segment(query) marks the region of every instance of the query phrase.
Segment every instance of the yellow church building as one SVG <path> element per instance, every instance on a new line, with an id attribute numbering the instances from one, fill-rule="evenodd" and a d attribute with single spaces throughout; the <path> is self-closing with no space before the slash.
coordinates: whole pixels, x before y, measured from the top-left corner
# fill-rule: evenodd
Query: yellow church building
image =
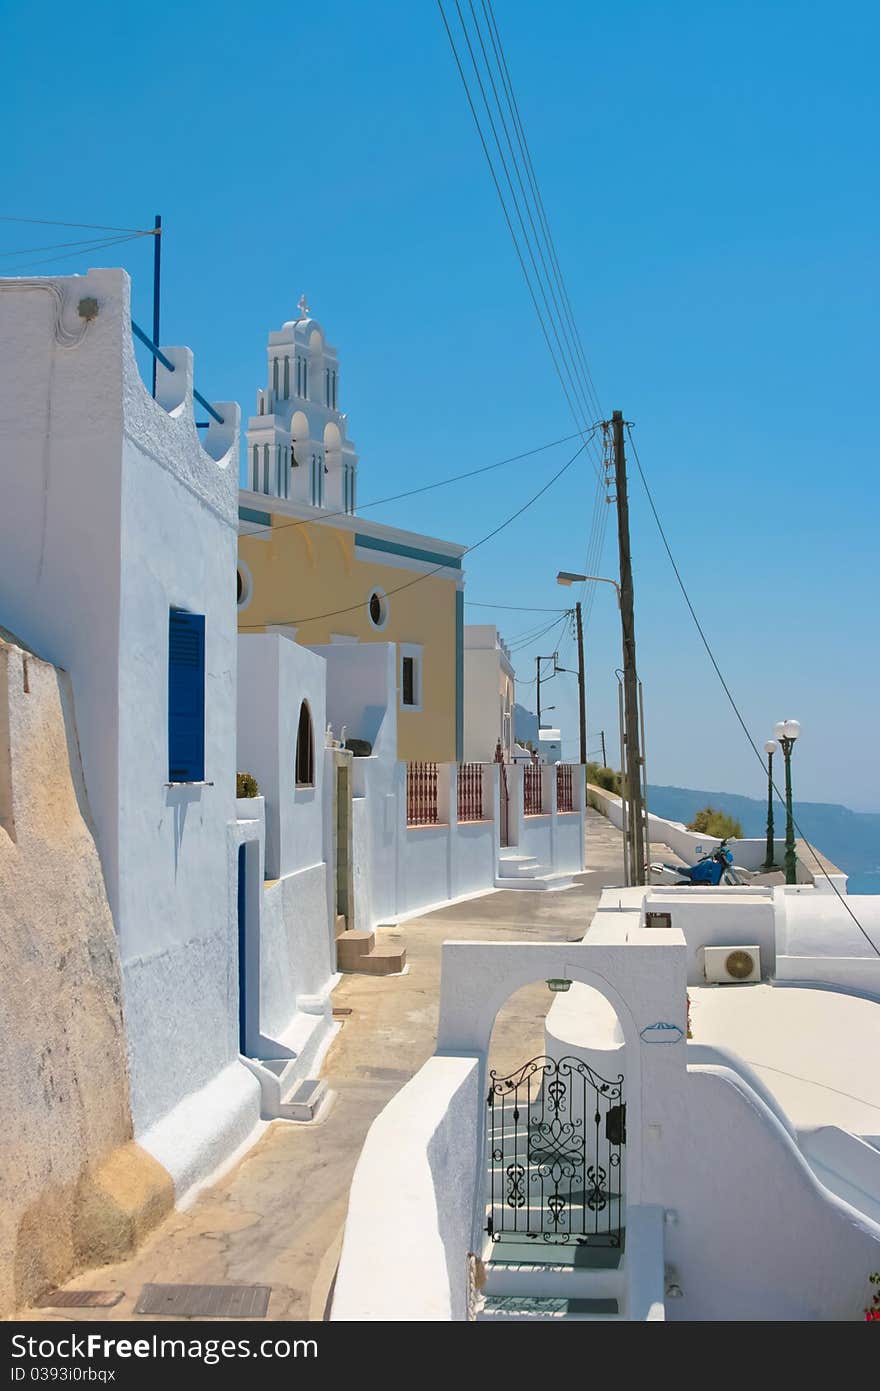
<path id="1" fill-rule="evenodd" d="M 305 646 L 350 642 L 392 642 L 397 648 L 398 757 L 403 760 L 455 761 L 462 759 L 464 685 L 463 546 L 357 517 L 357 455 L 347 435 L 347 418 L 338 410 L 340 362 L 302 299 L 299 316 L 268 336 L 268 386 L 258 391 L 257 414 L 249 419 L 247 435 L 248 486 L 240 491 L 237 587 L 239 631 L 283 631 Z"/>

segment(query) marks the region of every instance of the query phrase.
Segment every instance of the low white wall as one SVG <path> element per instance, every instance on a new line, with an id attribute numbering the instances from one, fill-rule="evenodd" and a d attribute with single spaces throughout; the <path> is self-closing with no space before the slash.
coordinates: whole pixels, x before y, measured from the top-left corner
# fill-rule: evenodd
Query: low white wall
<path id="1" fill-rule="evenodd" d="M 684 934 L 688 950 L 688 984 L 699 984 L 705 981 L 705 946 L 760 946 L 762 978 L 773 977 L 776 965 L 776 917 L 772 890 L 720 887 L 703 890 L 692 888 L 651 889 L 644 901 L 644 912 L 669 912 L 673 926 Z M 664 929 L 651 929 L 660 933 Z"/>
<path id="2" fill-rule="evenodd" d="M 776 959 L 776 980 L 802 984 L 817 984 L 850 990 L 859 994 L 880 998 L 880 957 L 867 958 L 822 956 L 818 957 L 779 955 Z"/>
<path id="3" fill-rule="evenodd" d="M 552 816 L 548 815 L 522 815 L 517 846 L 520 853 L 534 857 L 541 865 L 552 867 L 553 861 Z"/>
<path id="4" fill-rule="evenodd" d="M 452 896 L 450 877 L 450 841 L 451 831 L 448 825 L 414 827 L 408 826 L 403 827 L 397 899 L 397 913 L 404 913 L 423 906 L 440 902 Z"/>
<path id="5" fill-rule="evenodd" d="M 858 1320 L 867 1298 L 867 1275 L 880 1264 L 880 1228 L 822 1188 L 788 1131 L 749 1086 L 727 1067 L 690 1066 L 677 1120 L 683 1139 L 673 1162 L 660 1174 L 665 1206 L 676 1214 L 676 1222 L 666 1228 L 666 1260 L 675 1267 L 684 1297 L 667 1303 L 667 1317 L 672 1320 Z"/>
<path id="6" fill-rule="evenodd" d="M 721 844 L 720 838 L 688 830 L 683 824 L 671 821 L 649 812 L 647 819 L 648 841 L 665 845 L 688 864 L 692 864 Z M 728 844 L 737 866 L 752 871 L 757 871 L 763 866 L 766 856 L 766 837 L 758 838 L 730 838 Z M 589 803 L 604 815 L 618 828 L 622 828 L 622 805 L 620 797 L 593 784 L 588 784 Z M 815 879 L 811 869 L 812 861 L 808 854 L 806 859 L 798 861 L 798 882 L 813 885 Z M 774 839 L 774 856 L 776 864 L 782 865 L 785 853 L 785 839 Z M 823 874 L 816 872 L 815 885 L 821 891 L 831 893 L 835 892 Z M 847 876 L 839 873 L 831 876 L 841 892 L 845 893 Z"/>
<path id="7" fill-rule="evenodd" d="M 555 835 L 555 855 L 554 868 L 559 872 L 580 872 L 585 868 L 584 849 L 584 827 L 581 813 L 577 811 L 570 813 L 558 813 L 556 818 Z"/>
<path id="8" fill-rule="evenodd" d="M 777 895 L 782 915 L 780 952 L 787 955 L 808 957 L 867 958 L 880 962 L 880 957 L 872 949 L 872 944 L 880 953 L 880 896 L 856 895 L 847 897 L 845 906 L 837 896 L 779 889 Z"/>
<path id="9" fill-rule="evenodd" d="M 483 891 L 493 886 L 497 856 L 497 835 L 494 820 L 458 823 L 453 836 L 452 881 L 452 897 L 460 897 Z"/>
<path id="10" fill-rule="evenodd" d="M 267 1038 L 280 1038 L 292 1025 L 297 1014 L 298 996 L 328 996 L 334 974 L 326 925 L 326 866 L 321 864 L 288 876 L 265 887 L 262 901 L 260 956 L 260 1033 Z"/>
<path id="11" fill-rule="evenodd" d="M 471 1246 L 475 1185 L 483 1180 L 476 1142 L 481 1100 L 477 1057 L 432 1057 L 379 1114 L 370 1128 L 352 1180 L 346 1225 L 331 1314 L 332 1321 L 464 1321 L 467 1316 L 467 1256 Z"/>

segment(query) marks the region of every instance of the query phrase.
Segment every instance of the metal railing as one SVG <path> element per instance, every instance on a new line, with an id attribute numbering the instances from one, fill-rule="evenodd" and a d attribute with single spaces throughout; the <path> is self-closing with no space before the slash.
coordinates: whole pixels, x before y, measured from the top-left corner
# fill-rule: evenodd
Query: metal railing
<path id="1" fill-rule="evenodd" d="M 167 370 L 174 372 L 176 367 L 161 350 L 132 319 L 131 324 L 132 332 Z M 225 423 L 224 419 L 206 399 L 197 390 L 193 389 L 193 397 L 208 413 L 211 417 L 221 425 Z"/>
<path id="2" fill-rule="evenodd" d="M 572 766 L 559 763 L 556 770 L 557 786 L 557 812 L 573 812 L 573 789 Z"/>
<path id="3" fill-rule="evenodd" d="M 483 803 L 483 772 L 481 763 L 463 763 L 458 767 L 457 788 L 458 822 L 469 822 L 484 820 Z"/>
<path id="4" fill-rule="evenodd" d="M 409 762 L 406 769 L 406 811 L 407 825 L 434 825 L 438 823 L 438 766 L 436 762 Z"/>
<path id="5" fill-rule="evenodd" d="M 524 811 L 525 815 L 538 815 L 543 814 L 543 771 L 541 766 L 532 764 L 523 766 L 523 781 Z"/>

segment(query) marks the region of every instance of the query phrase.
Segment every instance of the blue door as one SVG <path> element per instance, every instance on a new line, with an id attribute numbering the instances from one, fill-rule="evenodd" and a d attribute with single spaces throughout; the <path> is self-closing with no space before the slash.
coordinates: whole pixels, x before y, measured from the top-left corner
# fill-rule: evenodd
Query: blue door
<path id="1" fill-rule="evenodd" d="M 238 852 L 238 887 L 237 892 L 238 938 L 239 995 L 239 1048 L 241 1053 L 246 1053 L 246 857 L 246 845 L 240 844 Z"/>

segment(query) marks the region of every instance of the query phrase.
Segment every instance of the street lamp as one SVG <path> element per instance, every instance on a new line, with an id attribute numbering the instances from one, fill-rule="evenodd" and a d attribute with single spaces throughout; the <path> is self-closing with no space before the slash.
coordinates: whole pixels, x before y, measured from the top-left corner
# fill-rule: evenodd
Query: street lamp
<path id="1" fill-rule="evenodd" d="M 764 744 L 764 749 L 767 756 L 768 780 L 768 808 L 766 833 L 767 837 L 765 861 L 763 869 L 768 872 L 774 868 L 775 848 L 773 802 L 773 787 L 772 764 L 773 755 L 777 747 L 776 740 L 769 740 Z"/>
<path id="2" fill-rule="evenodd" d="M 575 583 L 584 582 L 600 582 L 612 584 L 616 590 L 619 609 L 621 605 L 621 593 L 619 583 L 611 578 L 560 571 L 557 575 L 557 583 L 564 586 L 570 586 Z"/>
<path id="3" fill-rule="evenodd" d="M 782 747 L 785 763 L 786 821 L 785 856 L 785 882 L 792 885 L 796 883 L 796 858 L 792 801 L 791 774 L 790 764 L 793 747 L 800 733 L 800 725 L 797 720 L 789 719 L 777 723 L 774 727 L 774 733 Z"/>

